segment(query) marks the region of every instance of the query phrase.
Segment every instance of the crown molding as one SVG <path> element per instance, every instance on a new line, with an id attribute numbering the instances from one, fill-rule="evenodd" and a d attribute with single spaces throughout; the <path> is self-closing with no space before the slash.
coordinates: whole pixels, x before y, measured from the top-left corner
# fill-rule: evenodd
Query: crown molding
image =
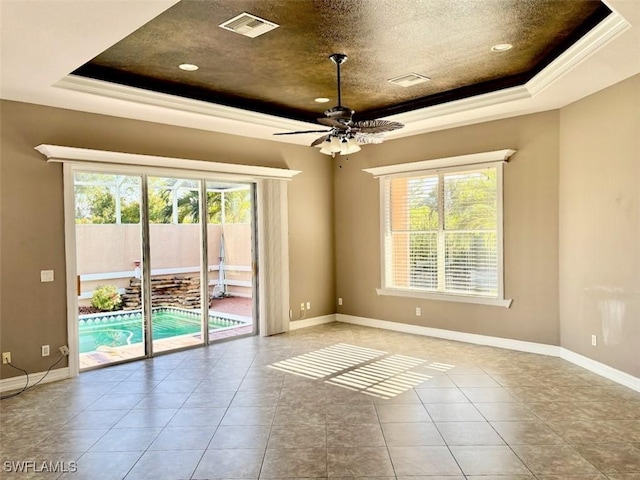
<path id="1" fill-rule="evenodd" d="M 390 116 L 387 118 L 407 124 L 429 120 L 435 118 L 479 109 L 513 102 L 531 97 L 530 93 L 525 85 L 522 85 L 486 93 L 454 101 L 399 114 Z"/>
<path id="2" fill-rule="evenodd" d="M 143 89 L 79 76 L 70 74 L 53 85 L 53 87 L 138 103 L 198 114 L 255 125 L 276 128 L 282 130 L 291 130 L 308 129 L 310 125 L 317 126 L 317 125 L 285 118 L 237 108 Z"/>
<path id="3" fill-rule="evenodd" d="M 631 27 L 630 23 L 625 20 L 622 16 L 615 12 L 612 13 L 568 49 L 559 56 L 539 73 L 526 83 L 526 88 L 532 97 L 537 95 L 567 72 L 572 69 L 626 30 Z"/>

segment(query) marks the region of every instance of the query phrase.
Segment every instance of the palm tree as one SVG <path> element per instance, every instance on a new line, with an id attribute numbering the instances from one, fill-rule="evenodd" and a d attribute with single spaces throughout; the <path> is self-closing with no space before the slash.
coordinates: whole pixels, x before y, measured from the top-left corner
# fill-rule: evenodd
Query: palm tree
<path id="1" fill-rule="evenodd" d="M 224 198 L 224 211 L 225 223 L 249 223 L 251 216 L 251 202 L 249 189 L 226 192 L 212 191 L 207 191 L 207 201 L 208 221 L 212 224 L 218 224 L 222 223 L 222 198 Z M 199 221 L 200 209 L 200 199 L 198 191 L 190 190 L 178 199 L 178 219 L 179 223 L 196 223 Z"/>

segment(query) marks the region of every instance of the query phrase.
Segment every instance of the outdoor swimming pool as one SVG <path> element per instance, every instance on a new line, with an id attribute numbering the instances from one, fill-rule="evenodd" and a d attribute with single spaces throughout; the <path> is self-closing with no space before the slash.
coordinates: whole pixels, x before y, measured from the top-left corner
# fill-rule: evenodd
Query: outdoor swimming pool
<path id="1" fill-rule="evenodd" d="M 95 351 L 102 347 L 119 347 L 143 342 L 143 328 L 142 313 L 138 311 L 123 311 L 114 313 L 85 315 L 79 317 L 79 346 L 80 354 Z M 156 340 L 185 335 L 195 335 L 201 333 L 200 313 L 171 307 L 153 308 L 152 319 L 153 338 Z M 248 324 L 250 320 L 241 317 L 230 315 L 221 316 L 216 314 L 210 314 L 209 323 L 209 330 L 226 328 Z"/>

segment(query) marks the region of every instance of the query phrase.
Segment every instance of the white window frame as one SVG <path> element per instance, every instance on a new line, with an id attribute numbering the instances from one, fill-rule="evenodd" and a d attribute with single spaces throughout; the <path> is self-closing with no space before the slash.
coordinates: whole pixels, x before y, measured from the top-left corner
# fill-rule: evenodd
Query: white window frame
<path id="1" fill-rule="evenodd" d="M 381 272 L 381 288 L 376 289 L 377 295 L 385 295 L 433 300 L 489 305 L 509 308 L 513 300 L 504 297 L 504 253 L 503 230 L 503 165 L 516 150 L 507 149 L 495 151 L 451 157 L 371 168 L 362 170 L 380 179 L 380 224 L 381 246 L 380 250 Z M 479 296 L 468 294 L 457 294 L 446 292 L 429 292 L 418 289 L 398 288 L 386 287 L 386 266 L 385 231 L 387 220 L 385 215 L 386 209 L 386 191 L 388 182 L 395 178 L 404 178 L 422 175 L 431 175 L 480 167 L 496 167 L 497 177 L 497 207 L 498 291 L 496 297 Z"/>

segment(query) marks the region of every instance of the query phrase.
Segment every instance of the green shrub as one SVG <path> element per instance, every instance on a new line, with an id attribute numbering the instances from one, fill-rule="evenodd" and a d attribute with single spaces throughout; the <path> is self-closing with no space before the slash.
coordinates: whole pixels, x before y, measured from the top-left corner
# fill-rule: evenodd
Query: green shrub
<path id="1" fill-rule="evenodd" d="M 92 306 L 102 311 L 111 311 L 117 309 L 121 303 L 121 297 L 117 288 L 113 285 L 100 285 L 94 292 L 92 296 L 91 303 Z"/>

